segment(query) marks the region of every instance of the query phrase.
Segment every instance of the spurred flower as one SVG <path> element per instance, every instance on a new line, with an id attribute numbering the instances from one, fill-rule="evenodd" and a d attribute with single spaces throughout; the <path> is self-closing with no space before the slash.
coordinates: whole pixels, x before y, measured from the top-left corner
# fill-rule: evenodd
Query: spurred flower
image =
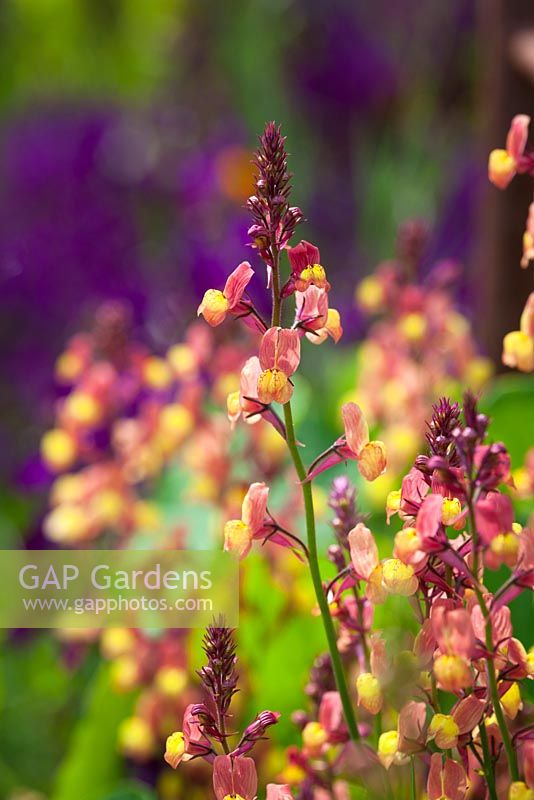
<path id="1" fill-rule="evenodd" d="M 240 264 L 228 277 L 223 291 L 212 289 L 206 291 L 197 311 L 198 316 L 203 315 L 207 323 L 213 327 L 220 325 L 225 319 L 228 313 L 238 314 L 245 310 L 240 308 L 243 294 L 254 273 L 249 263 L 245 261 Z"/>
<path id="2" fill-rule="evenodd" d="M 473 693 L 456 703 L 450 714 L 444 714 L 438 713 L 433 716 L 428 729 L 428 739 L 434 739 L 438 747 L 442 749 L 450 749 L 456 747 L 461 736 L 470 732 L 478 725 L 482 717 L 485 706 L 484 700 L 477 698 Z"/>
<path id="3" fill-rule="evenodd" d="M 397 594 L 405 596 L 409 596 L 415 593 L 418 587 L 418 580 L 412 567 L 395 558 L 387 559 L 380 564 L 376 542 L 370 530 L 362 523 L 358 523 L 348 536 L 352 566 L 357 579 L 367 581 L 366 595 L 373 604 L 379 604 L 384 602 L 388 594 Z"/>
<path id="4" fill-rule="evenodd" d="M 434 753 L 431 758 L 431 763 L 427 784 L 427 792 L 429 800 L 464 800 L 467 790 L 467 779 L 465 771 L 461 764 L 451 759 L 446 759 L 443 764 L 441 755 Z"/>
<path id="5" fill-rule="evenodd" d="M 503 341 L 503 349 L 502 360 L 505 365 L 519 370 L 523 372 L 530 372 L 534 371 L 534 292 L 529 295 L 520 322 L 520 329 L 506 334 Z"/>
<path id="6" fill-rule="evenodd" d="M 312 285 L 327 291 L 331 288 L 327 280 L 325 269 L 320 263 L 320 254 L 318 248 L 305 240 L 303 240 L 294 247 L 288 247 L 287 250 L 291 268 L 291 275 L 283 290 L 284 296 L 288 296 L 294 290 L 304 292 L 308 287 Z"/>
<path id="7" fill-rule="evenodd" d="M 287 403 L 292 396 L 293 386 L 289 378 L 296 370 L 300 361 L 300 339 L 298 331 L 286 329 L 279 327 L 272 327 L 264 335 L 260 346 L 259 359 L 262 371 L 258 379 L 257 392 L 259 401 L 267 404 L 272 402 Z"/>
<path id="8" fill-rule="evenodd" d="M 519 170 L 520 166 L 520 160 L 523 155 L 527 141 L 530 116 L 523 114 L 518 114 L 513 119 L 507 136 L 506 149 L 496 149 L 491 152 L 489 157 L 488 172 L 490 181 L 500 189 L 505 189 Z"/>
<path id="9" fill-rule="evenodd" d="M 196 716 L 193 712 L 195 708 L 194 704 L 190 704 L 185 708 L 182 726 L 184 730 L 175 732 L 167 738 L 166 745 L 165 760 L 174 770 L 183 761 L 187 761 L 197 756 L 204 756 L 212 752 L 211 744 L 205 735 L 202 733 L 201 726 Z"/>
<path id="10" fill-rule="evenodd" d="M 267 505 L 269 490 L 265 483 L 258 482 L 251 484 L 243 500 L 241 520 L 229 520 L 224 526 L 224 549 L 233 553 L 241 559 L 247 555 L 251 548 L 253 539 L 261 535 L 265 527 Z"/>
<path id="11" fill-rule="evenodd" d="M 384 473 L 386 466 L 386 452 L 384 443 L 380 441 L 369 441 L 369 429 L 361 408 L 355 403 L 350 402 L 342 406 L 342 413 L 345 431 L 346 445 L 351 458 L 357 459 L 359 471 L 366 480 L 372 481 Z"/>
<path id="12" fill-rule="evenodd" d="M 255 763 L 253 759 L 246 757 L 233 758 L 228 755 L 216 756 L 213 765 L 213 786 L 216 800 L 255 800 L 257 788 L 257 775 Z"/>

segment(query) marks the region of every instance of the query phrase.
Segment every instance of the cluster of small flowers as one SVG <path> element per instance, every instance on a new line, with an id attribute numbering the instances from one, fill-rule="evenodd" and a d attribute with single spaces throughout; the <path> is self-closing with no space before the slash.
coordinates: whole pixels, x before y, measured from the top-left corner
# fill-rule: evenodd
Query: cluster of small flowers
<path id="1" fill-rule="evenodd" d="M 534 177 L 534 151 L 526 151 L 530 117 L 520 113 L 513 118 L 507 137 L 506 149 L 496 149 L 490 152 L 488 170 L 490 181 L 501 190 L 505 190 L 516 174 L 526 174 Z M 506 366 L 525 372 L 534 372 L 534 291 L 529 296 L 521 316 L 519 330 L 509 332 L 504 338 L 502 360 Z M 523 240 L 523 255 L 520 263 L 522 268 L 527 268 L 534 260 L 534 201 L 529 208 Z"/>
<path id="2" fill-rule="evenodd" d="M 206 414 L 205 407 L 207 400 L 220 401 L 235 384 L 238 367 L 251 347 L 247 341 L 230 343 L 218 342 L 205 327 L 195 323 L 188 330 L 184 341 L 170 347 L 165 357 L 157 356 L 131 338 L 127 309 L 118 303 L 107 303 L 97 311 L 93 332 L 74 336 L 56 364 L 56 377 L 61 389 L 61 396 L 57 403 L 55 427 L 43 436 L 41 448 L 43 462 L 56 477 L 50 493 L 51 509 L 43 525 L 49 539 L 60 545 L 86 544 L 105 533 L 114 532 L 122 541 L 139 530 L 159 530 L 163 524 L 156 506 L 149 498 L 149 486 L 180 450 L 185 464 L 194 468 L 195 483 L 190 487 L 191 493 L 204 500 L 219 500 L 227 485 L 232 463 L 228 455 L 229 433 L 219 416 Z M 280 458 L 265 425 L 256 434 L 263 470 L 276 469 Z"/>
<path id="3" fill-rule="evenodd" d="M 166 358 L 158 357 L 131 339 L 128 309 L 117 303 L 107 303 L 97 311 L 92 333 L 75 335 L 56 363 L 56 378 L 63 392 L 57 402 L 55 427 L 43 436 L 40 452 L 46 465 L 57 477 L 51 489 L 51 510 L 44 523 L 46 536 L 56 543 L 69 546 L 88 542 L 111 530 L 121 537 L 129 536 L 138 529 L 159 527 L 160 522 L 156 507 L 142 496 L 141 486 L 159 474 L 166 461 L 184 441 L 194 427 L 198 401 L 197 385 L 207 343 L 200 335 L 192 336 L 190 342 L 170 348 Z"/>
<path id="4" fill-rule="evenodd" d="M 241 318 L 262 335 L 258 356 L 248 360 L 242 370 L 240 392 L 229 395 L 229 420 L 265 418 L 288 445 L 304 500 L 307 543 L 285 529 L 267 509 L 269 488 L 263 481 L 250 484 L 238 518 L 225 523 L 224 547 L 242 559 L 257 539 L 293 548 L 308 564 L 330 652 L 316 663 L 308 691 L 315 705 L 312 714 L 297 714 L 304 746 L 290 751 L 281 784 L 268 785 L 267 800 L 290 800 L 295 789 L 300 800 L 349 797 L 349 783 L 363 783 L 374 797 L 404 793 L 403 765 L 412 764 L 412 800 L 421 795 L 423 780 L 430 800 L 465 800 L 469 786 L 479 796 L 486 784 L 490 800 L 508 790 L 510 800 L 531 800 L 534 789 L 534 729 L 525 724 L 519 682 L 534 675 L 534 657 L 513 634 L 509 602 L 534 584 L 534 530 L 515 523 L 513 506 L 505 487 L 511 484 L 511 462 L 504 444 L 487 442 L 489 419 L 479 411 L 474 395 L 467 393 L 462 407 L 444 398 L 436 405 L 427 430 L 428 453 L 419 455 L 399 490 L 391 491 L 387 500 L 388 521 L 397 514 L 404 525 L 396 534 L 393 556 L 381 560 L 375 538 L 356 509 L 353 487 L 338 478 L 331 494 L 336 542 L 328 551 L 338 573 L 326 586 L 320 578 L 311 483 L 317 475 L 341 462 L 354 459 L 363 478 L 373 482 L 386 468 L 385 443 L 372 439 L 363 411 L 354 401 L 342 405 L 344 433 L 306 468 L 301 459 L 292 416 L 293 376 L 299 364 L 301 339 L 322 340 L 338 328 L 338 314 L 328 312 L 329 285 L 316 248 L 306 242 L 290 248 L 288 231 L 293 232 L 301 211 L 289 207 L 289 181 L 284 142 L 273 123 L 266 127 L 257 156 L 257 194 L 250 199 L 253 245 L 265 262 L 273 297 L 272 323 L 268 328 L 245 292 L 253 270 L 246 261 L 231 274 L 223 292 L 209 290 L 198 311 L 215 327 L 228 315 Z M 168 738 L 166 760 L 172 765 L 199 757 L 213 764 L 213 784 L 217 800 L 253 800 L 257 786 L 255 765 L 244 755 L 277 719 L 276 712 L 262 712 L 231 750 L 225 722 L 235 686 L 234 650 L 223 635 L 207 633 L 208 667 L 199 674 L 208 693 L 205 703 L 187 709 L 182 729 Z M 395 595 L 408 598 L 420 630 L 413 640 L 406 632 L 404 651 L 396 653 L 380 630 L 371 632 L 376 609 Z M 503 566 L 510 571 L 503 584 L 491 593 L 485 583 L 486 572 Z M 295 294 L 296 314 L 291 328 L 282 327 L 282 302 Z M 282 285 L 279 258 L 284 249 L 289 256 L 290 276 Z M 408 326 L 426 318 L 408 302 Z M 348 667 L 356 674 L 350 689 L 344 674 Z M 283 419 L 278 416 L 273 403 L 283 406 Z M 440 296 L 428 295 L 439 306 Z"/>
<path id="5" fill-rule="evenodd" d="M 328 552 L 339 573 L 326 588 L 333 618 L 338 622 L 338 647 L 355 676 L 360 736 L 375 743 L 355 745 L 350 739 L 327 655 L 315 662 L 308 690 L 314 704 L 311 713 L 296 712 L 293 719 L 302 731 L 302 748 L 289 748 L 282 778 L 292 785 L 298 798 L 349 798 L 346 780 L 359 782 L 374 796 L 403 791 L 404 770 L 384 771 L 412 764 L 414 782 L 426 775 L 426 794 L 433 800 L 464 800 L 469 790 L 478 797 L 487 785 L 490 797 L 507 796 L 512 800 L 531 798 L 534 790 L 534 727 L 528 725 L 529 715 L 523 705 L 520 681 L 534 678 L 534 648 L 528 652 L 513 634 L 509 602 L 523 590 L 534 588 L 534 530 L 515 523 L 511 499 L 500 489 L 511 482 L 509 457 L 503 444 L 487 444 L 488 419 L 478 411 L 473 395 L 466 395 L 463 409 L 443 398 L 436 406 L 426 434 L 430 453 L 419 456 L 399 489 L 388 497 L 388 518 L 398 514 L 404 524 L 395 537 L 393 557 L 380 560 L 375 538 L 356 510 L 354 488 L 346 478 L 335 479 L 330 498 L 337 542 Z M 398 653 L 380 631 L 372 631 L 374 609 L 392 594 L 409 597 L 420 631 Z M 505 564 L 510 574 L 493 594 L 484 585 L 485 570 L 496 570 Z M 383 732 L 383 722 L 397 723 Z"/>
<path id="6" fill-rule="evenodd" d="M 342 335 L 340 316 L 336 309 L 329 307 L 328 295 L 330 287 L 318 248 L 304 240 L 294 247 L 289 246 L 289 241 L 302 215 L 298 208 L 289 206 L 290 175 L 287 170 L 287 158 L 279 129 L 272 123 L 266 127 L 255 161 L 258 172 L 256 182 L 257 194 L 249 198 L 248 205 L 255 223 L 249 229 L 253 248 L 259 252 L 267 267 L 268 284 L 273 286 L 273 323 L 269 328 L 247 294 L 247 286 L 255 273 L 248 261 L 242 262 L 229 276 L 223 290 L 211 289 L 206 292 L 198 310 L 211 327 L 219 326 L 228 316 L 240 319 L 248 326 L 261 334 L 258 355 L 248 359 L 242 367 L 239 390 L 229 393 L 227 400 L 228 417 L 233 426 L 242 417 L 247 424 L 253 424 L 263 418 L 286 440 L 288 436 L 284 422 L 273 408 L 273 402 L 286 406 L 293 394 L 292 378 L 300 363 L 302 337 L 317 345 L 322 343 L 330 336 L 336 343 Z M 269 488 L 264 482 L 252 483 L 243 501 L 241 517 L 227 521 L 224 532 L 225 548 L 242 558 L 249 552 L 254 540 L 270 541 L 285 546 L 306 550 L 305 546 L 277 522 L 267 510 Z M 281 302 L 294 294 L 295 312 L 292 327 L 280 326 Z M 285 249 L 290 267 L 289 277 L 283 286 L 279 286 L 279 255 Z M 373 465 L 368 470 L 378 469 L 378 475 L 383 469 Z"/>
<path id="7" fill-rule="evenodd" d="M 462 386 L 468 385 L 480 389 L 492 375 L 491 361 L 480 355 L 474 341 L 469 320 L 455 308 L 453 292 L 454 284 L 459 275 L 459 265 L 450 261 L 439 261 L 424 278 L 420 276 L 422 256 L 426 245 L 427 231 L 421 223 L 412 220 L 401 227 L 398 236 L 396 258 L 379 265 L 375 273 L 363 279 L 357 287 L 355 295 L 357 305 L 368 315 L 376 317 L 359 351 L 357 383 L 351 394 L 365 412 L 370 424 L 378 424 L 387 447 L 389 463 L 394 474 L 403 469 L 417 451 L 426 415 L 431 404 L 439 394 L 460 395 Z"/>
<path id="8" fill-rule="evenodd" d="M 176 458 L 189 470 L 188 499 L 211 506 L 224 517 L 236 515 L 247 488 L 235 473 L 235 454 L 230 453 L 232 432 L 225 415 L 213 413 L 213 403 L 220 405 L 239 382 L 239 368 L 251 350 L 250 335 L 239 341 L 226 341 L 200 323 L 191 324 L 183 341 L 170 347 L 165 358 L 154 355 L 132 338 L 128 309 L 119 303 L 107 303 L 98 310 L 92 332 L 75 335 L 56 363 L 56 377 L 61 390 L 55 428 L 44 435 L 41 450 L 43 461 L 55 478 L 50 493 L 51 510 L 43 522 L 46 535 L 56 544 L 69 547 L 92 546 L 105 540 L 114 547 L 133 541 L 136 535 L 148 532 L 164 547 L 184 547 L 188 531 L 182 524 L 169 525 L 151 495 L 154 482 Z M 98 639 L 103 657 L 110 662 L 110 681 L 114 692 L 140 691 L 133 712 L 118 729 L 120 751 L 134 761 L 147 762 L 157 754 L 169 731 L 176 727 L 187 704 L 198 701 L 198 691 L 189 688 L 187 633 L 176 631 L 149 632 L 119 628 L 100 631 L 62 632 L 62 640 L 79 643 Z M 265 422 L 247 428 L 241 446 L 260 478 L 271 479 L 281 470 L 282 458 L 280 434 Z M 293 514 L 294 497 L 289 496 L 280 518 Z"/>
<path id="9" fill-rule="evenodd" d="M 165 760 L 175 770 L 180 763 L 200 759 L 212 765 L 213 790 L 217 800 L 255 800 L 258 781 L 255 761 L 248 755 L 260 740 L 265 738 L 266 731 L 278 721 L 280 714 L 269 710 L 261 711 L 245 728 L 240 735 L 228 730 L 228 723 L 232 717 L 231 710 L 232 701 L 238 689 L 234 634 L 231 629 L 214 625 L 207 629 L 204 639 L 204 646 L 207 662 L 198 672 L 203 688 L 203 702 L 189 704 L 184 711 L 182 729 L 171 734 L 166 743 Z M 288 786 L 269 784 L 267 788 L 267 800 L 292 800 Z M 232 739 L 237 740 L 234 747 L 229 744 Z"/>

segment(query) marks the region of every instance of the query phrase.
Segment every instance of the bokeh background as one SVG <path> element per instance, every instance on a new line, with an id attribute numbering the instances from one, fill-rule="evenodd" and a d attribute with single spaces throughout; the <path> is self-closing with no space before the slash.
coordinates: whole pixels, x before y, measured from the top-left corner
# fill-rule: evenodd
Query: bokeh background
<path id="1" fill-rule="evenodd" d="M 222 3 L 179 0 L 7 0 L 0 6 L 0 341 L 2 370 L 0 399 L 1 539 L 3 548 L 37 540 L 50 484 L 38 457 L 40 436 L 53 420 L 54 363 L 70 335 L 89 326 L 98 305 L 109 299 L 129 302 L 137 336 L 158 353 L 182 337 L 206 288 L 221 285 L 228 272 L 243 258 L 248 220 L 242 206 L 251 189 L 251 152 L 266 120 L 282 121 L 294 174 L 294 202 L 303 208 L 307 221 L 301 235 L 319 244 L 347 331 L 335 367 L 344 374 L 334 390 L 340 396 L 351 382 L 352 350 L 365 333 L 366 323 L 354 302 L 354 286 L 394 252 L 397 227 L 407 219 L 421 219 L 430 231 L 423 258 L 423 270 L 440 258 L 456 259 L 464 266 L 456 301 L 471 320 L 481 349 L 498 366 L 502 333 L 515 327 L 527 292 L 527 278 L 517 267 L 530 187 L 520 177 L 504 196 L 486 182 L 487 151 L 502 144 L 512 114 L 533 112 L 532 5 L 527 1 L 413 0 L 226 0 Z M 117 755 L 114 723 L 97 718 L 103 701 L 118 720 L 132 698 L 108 695 L 93 679 L 100 666 L 94 651 L 71 666 L 53 638 L 20 634 L 3 637 L 0 681 L 0 797 L 96 800 L 129 796 L 113 786 L 133 771 Z M 299 681 L 315 645 L 309 622 L 289 624 L 268 660 L 272 670 L 295 636 L 308 641 L 296 674 Z M 499 434 L 515 436 L 517 460 L 523 459 L 530 421 L 520 432 L 512 428 L 519 406 L 511 404 L 498 416 Z M 311 413 L 314 441 L 326 441 L 334 429 L 330 406 Z M 101 794 L 82 784 L 94 770 L 106 773 Z M 86 766 L 63 766 L 82 747 Z M 252 626 L 244 629 L 251 653 L 258 644 Z M 256 695 L 268 669 L 258 661 Z M 322 386 L 312 375 L 308 396 Z M 292 740 L 287 726 L 281 740 Z"/>

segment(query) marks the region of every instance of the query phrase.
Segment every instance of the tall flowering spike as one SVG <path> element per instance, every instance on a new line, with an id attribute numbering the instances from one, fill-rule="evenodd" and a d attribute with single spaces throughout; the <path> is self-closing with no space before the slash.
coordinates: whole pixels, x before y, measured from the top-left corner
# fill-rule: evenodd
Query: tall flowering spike
<path id="1" fill-rule="evenodd" d="M 257 249 L 268 266 L 272 266 L 271 246 L 274 242 L 278 249 L 283 248 L 290 239 L 303 216 L 299 208 L 289 206 L 289 199 L 291 192 L 291 175 L 287 166 L 287 153 L 285 147 L 285 138 L 281 134 L 281 128 L 273 122 L 268 122 L 260 139 L 260 145 L 254 155 L 254 163 L 256 167 L 255 186 L 257 192 L 248 199 L 247 206 L 253 218 L 253 223 L 248 232 L 252 239 L 252 246 Z"/>
<path id="2" fill-rule="evenodd" d="M 355 487 L 347 476 L 343 475 L 337 477 L 333 480 L 328 502 L 329 506 L 334 511 L 335 516 L 331 523 L 339 543 L 343 546 L 348 549 L 348 534 L 358 523 L 363 521 L 364 517 L 358 512 L 356 501 L 357 492 Z"/>
<path id="3" fill-rule="evenodd" d="M 433 411 L 431 419 L 426 424 L 428 429 L 425 435 L 432 455 L 447 458 L 451 466 L 457 466 L 459 463 L 452 434 L 459 422 L 460 414 L 460 408 L 458 403 L 452 402 L 447 398 L 443 397 L 437 403 L 433 405 Z"/>
<path id="4" fill-rule="evenodd" d="M 238 675 L 235 666 L 238 660 L 235 654 L 236 646 L 234 636 L 234 629 L 223 627 L 219 624 L 207 627 L 203 642 L 203 649 L 207 658 L 207 664 L 199 670 L 198 674 L 208 693 L 210 699 L 217 710 L 220 719 L 224 719 L 228 712 L 232 698 L 237 690 Z M 224 733 L 220 731 L 220 739 L 224 738 Z"/>

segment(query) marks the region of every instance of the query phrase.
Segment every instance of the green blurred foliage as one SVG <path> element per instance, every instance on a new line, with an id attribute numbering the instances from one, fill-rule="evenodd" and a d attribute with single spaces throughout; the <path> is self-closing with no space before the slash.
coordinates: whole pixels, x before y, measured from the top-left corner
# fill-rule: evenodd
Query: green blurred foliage
<path id="1" fill-rule="evenodd" d="M 155 90 L 168 72 L 170 50 L 179 29 L 181 0 L 31 0 L 11 0 L 0 5 L 0 28 L 1 32 L 0 67 L 3 77 L 0 87 L 0 103 L 5 106 L 48 97 L 73 97 L 79 100 L 81 96 L 139 101 Z"/>

